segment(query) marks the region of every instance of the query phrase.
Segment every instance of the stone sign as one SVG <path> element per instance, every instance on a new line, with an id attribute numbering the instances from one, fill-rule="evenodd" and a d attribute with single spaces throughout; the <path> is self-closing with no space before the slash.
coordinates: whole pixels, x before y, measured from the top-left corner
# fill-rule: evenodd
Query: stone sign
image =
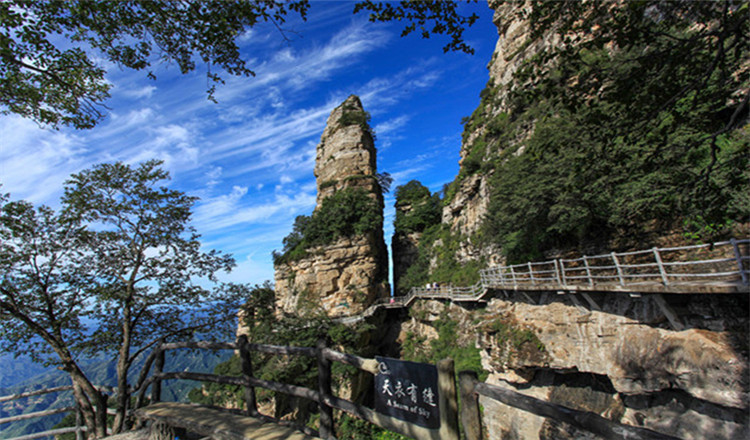
<path id="1" fill-rule="evenodd" d="M 438 429 L 440 425 L 438 390 L 438 373 L 435 365 L 412 362 L 380 357 L 375 357 L 379 364 L 379 372 L 375 377 L 375 410 L 383 414 L 430 429 Z"/>

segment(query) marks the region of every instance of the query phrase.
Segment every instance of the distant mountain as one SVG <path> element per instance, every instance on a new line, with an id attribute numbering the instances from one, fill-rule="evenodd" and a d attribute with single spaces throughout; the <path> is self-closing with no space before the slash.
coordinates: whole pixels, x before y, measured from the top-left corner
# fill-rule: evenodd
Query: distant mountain
<path id="1" fill-rule="evenodd" d="M 70 380 L 67 374 L 52 367 L 47 367 L 34 363 L 26 356 L 16 357 L 3 355 L 0 359 L 0 396 L 16 394 L 31 390 L 70 385 Z M 179 350 L 167 352 L 165 371 L 212 372 L 216 365 L 229 359 L 233 352 L 226 350 L 216 352 L 205 350 L 198 351 L 188 350 Z M 48 394 L 14 401 L 0 403 L 0 418 L 72 405 L 72 392 Z M 32 419 L 0 425 L 0 440 L 50 429 L 63 418 L 63 414 L 37 419 Z M 115 360 L 110 356 L 102 356 L 82 362 L 81 366 L 94 384 L 101 385 L 114 386 L 116 382 Z M 173 401 L 185 400 L 190 389 L 200 386 L 200 382 L 171 380 L 165 382 L 162 387 L 162 400 Z M 130 383 L 136 381 L 145 360 L 145 356 L 136 362 L 130 373 Z"/>
<path id="2" fill-rule="evenodd" d="M 10 354 L 0 354 L 0 389 L 11 387 L 27 380 L 31 377 L 36 376 L 52 369 L 45 367 L 32 361 L 28 356 L 22 355 L 17 358 Z"/>

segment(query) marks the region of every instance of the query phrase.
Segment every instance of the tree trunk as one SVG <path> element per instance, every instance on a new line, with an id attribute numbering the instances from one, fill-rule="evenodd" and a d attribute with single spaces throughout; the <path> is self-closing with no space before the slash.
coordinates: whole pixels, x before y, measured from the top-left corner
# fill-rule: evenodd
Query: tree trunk
<path id="1" fill-rule="evenodd" d="M 130 396 L 128 390 L 128 384 L 127 377 L 131 362 L 130 359 L 130 348 L 132 335 L 131 320 L 131 310 L 129 302 L 127 300 L 123 308 L 122 339 L 120 349 L 118 354 L 117 371 L 117 411 L 112 429 L 113 434 L 117 434 L 122 431 L 126 420 Z"/>
<path id="2" fill-rule="evenodd" d="M 69 373 L 74 387 L 74 394 L 77 402 L 81 409 L 88 431 L 89 438 L 102 438 L 107 435 L 106 430 L 107 417 L 106 410 L 106 397 L 94 387 L 86 377 L 72 358 L 68 358 L 63 360 L 65 370 Z"/>

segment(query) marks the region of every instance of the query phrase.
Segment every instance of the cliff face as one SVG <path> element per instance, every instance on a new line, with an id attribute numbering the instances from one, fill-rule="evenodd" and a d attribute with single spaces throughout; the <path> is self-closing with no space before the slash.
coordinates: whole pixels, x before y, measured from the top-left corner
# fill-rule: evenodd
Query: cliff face
<path id="1" fill-rule="evenodd" d="M 504 3 L 494 0 L 489 0 L 488 5 L 495 10 L 493 21 L 498 29 L 498 40 L 491 60 L 488 64 L 489 79 L 480 104 L 466 124 L 461 146 L 459 163 L 461 170 L 457 179 L 453 182 L 454 192 L 447 200 L 442 213 L 442 223 L 450 226 L 451 231 L 464 237 L 469 237 L 478 232 L 487 213 L 490 199 L 490 188 L 489 179 L 495 171 L 491 168 L 485 171 L 475 170 L 492 155 L 496 156 L 522 139 L 505 140 L 501 141 L 493 138 L 489 125 L 499 114 L 510 111 L 507 104 L 508 88 L 517 70 L 528 60 L 545 49 L 556 44 L 556 36 L 551 32 L 543 38 L 532 41 L 530 27 L 528 21 L 518 13 L 517 3 L 512 2 Z M 477 260 L 482 257 L 490 259 L 490 263 L 499 264 L 497 248 L 484 242 L 481 246 L 473 245 L 470 240 L 463 240 L 463 252 L 457 256 L 460 261 Z"/>
<path id="2" fill-rule="evenodd" d="M 383 199 L 376 173 L 376 153 L 365 110 L 357 96 L 351 96 L 331 113 L 317 149 L 315 169 L 317 188 L 317 205 L 313 216 L 324 211 L 324 201 L 337 194 L 363 195 L 374 202 L 379 213 L 377 219 L 369 223 L 366 230 L 343 236 L 337 236 L 332 242 L 309 247 L 304 257 L 275 263 L 275 287 L 278 310 L 285 313 L 299 313 L 303 310 L 314 310 L 320 307 L 330 317 L 346 316 L 359 313 L 379 298 L 389 295 L 387 253 L 383 237 L 382 221 Z M 355 206 L 340 206 L 335 209 L 355 209 Z M 319 219 L 323 222 L 331 223 L 338 219 Z"/>
<path id="3" fill-rule="evenodd" d="M 398 341 L 406 358 L 445 344 L 476 346 L 481 356 L 481 368 L 488 373 L 487 382 L 558 404 L 595 413 L 624 424 L 641 426 L 685 439 L 745 439 L 750 435 L 748 416 L 748 296 L 716 295 L 646 295 L 631 297 L 626 294 L 558 295 L 554 292 L 523 294 L 497 291 L 486 307 L 471 310 L 434 301 L 417 302 L 409 311 L 411 319 L 398 324 L 401 331 Z M 442 223 L 460 243 L 451 256 L 461 263 L 480 261 L 487 267 L 503 263 L 500 250 L 485 239 L 475 240 L 489 211 L 492 176 L 497 173 L 496 162 L 524 154 L 522 142 L 530 136 L 537 121 L 529 116 L 524 126 L 508 135 L 496 126 L 512 118 L 508 87 L 522 63 L 559 42 L 553 32 L 532 41 L 528 21 L 517 11 L 518 2 L 489 1 L 500 36 L 489 67 L 490 78 L 479 106 L 466 123 L 460 154 L 460 172 L 446 195 L 442 212 Z M 484 423 L 490 439 L 564 439 L 599 438 L 482 397 Z M 394 265 L 414 263 L 412 241 L 396 247 L 398 237 L 394 239 Z M 446 320 L 454 321 L 456 330 L 444 344 L 431 344 L 446 327 Z M 685 328 L 674 329 L 667 315 L 678 317 Z M 441 238 L 432 247 L 442 246 L 445 240 Z M 423 341 L 416 349 L 413 341 Z M 394 270 L 404 273 L 405 266 Z"/>
<path id="4" fill-rule="evenodd" d="M 596 307 L 570 295 L 534 294 L 528 299 L 518 293 L 507 297 L 492 299 L 485 308 L 472 310 L 435 301 L 417 302 L 410 312 L 412 319 L 402 324 L 400 342 L 419 340 L 428 348 L 448 320 L 456 323 L 451 343 L 478 347 L 482 367 L 489 375 L 486 382 L 547 401 L 598 414 L 621 423 L 644 427 L 685 439 L 744 439 L 748 435 L 747 406 L 747 300 L 721 295 L 709 298 L 698 295 L 667 299 L 689 329 L 672 331 L 655 297 L 632 298 L 627 295 L 596 294 L 591 297 Z M 491 439 L 540 439 L 547 440 L 594 438 L 591 434 L 577 431 L 569 426 L 510 407 L 488 398 L 481 398 L 484 426 Z"/>

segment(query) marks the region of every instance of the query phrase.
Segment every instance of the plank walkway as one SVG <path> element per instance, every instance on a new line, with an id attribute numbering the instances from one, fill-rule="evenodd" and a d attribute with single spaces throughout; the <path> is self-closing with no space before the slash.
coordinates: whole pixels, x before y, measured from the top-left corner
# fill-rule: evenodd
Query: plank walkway
<path id="1" fill-rule="evenodd" d="M 412 288 L 407 295 L 380 299 L 360 314 L 336 319 L 341 323 L 352 324 L 366 319 L 381 309 L 408 308 L 416 299 L 433 299 L 457 302 L 480 303 L 488 300 L 494 290 L 528 292 L 534 291 L 555 292 L 560 294 L 600 292 L 636 296 L 643 294 L 750 294 L 750 238 L 715 243 L 669 248 L 654 248 L 629 252 L 584 256 L 574 259 L 560 259 L 486 268 L 480 271 L 480 281 L 469 287 L 445 286 Z"/>
<path id="2" fill-rule="evenodd" d="M 135 411 L 136 417 L 180 428 L 217 440 L 313 440 L 317 438 L 305 434 L 293 428 L 266 421 L 250 416 L 230 413 L 209 407 L 199 405 L 173 402 L 159 402 Z M 154 439 L 153 433 L 149 438 Z"/>

